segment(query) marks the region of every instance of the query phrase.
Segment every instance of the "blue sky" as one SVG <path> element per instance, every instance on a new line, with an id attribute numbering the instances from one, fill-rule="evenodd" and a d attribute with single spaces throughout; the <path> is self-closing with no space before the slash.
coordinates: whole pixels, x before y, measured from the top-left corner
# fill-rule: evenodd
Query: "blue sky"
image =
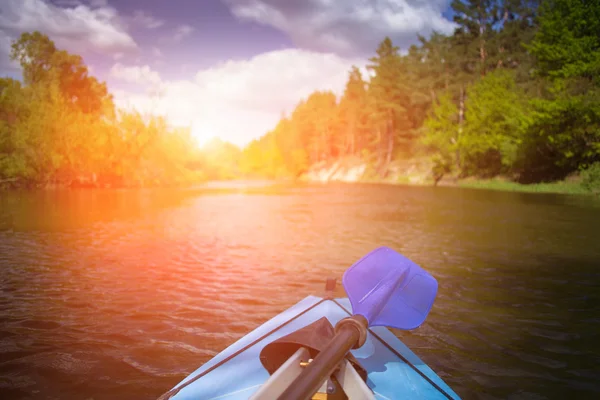
<path id="1" fill-rule="evenodd" d="M 403 49 L 416 42 L 417 32 L 426 36 L 433 30 L 450 34 L 454 27 L 450 19 L 449 0 L 125 0 L 2 0 L 0 7 L 0 76 L 20 76 L 17 66 L 9 60 L 10 43 L 22 32 L 37 30 L 47 34 L 61 48 L 83 56 L 93 75 L 107 82 L 119 106 L 164 115 L 175 125 L 191 126 L 196 137 L 202 142 L 217 137 L 242 145 L 272 129 L 283 112 L 290 112 L 298 101 L 315 90 L 331 90 L 341 95 L 351 65 L 364 66 L 380 41 L 387 35 Z"/>

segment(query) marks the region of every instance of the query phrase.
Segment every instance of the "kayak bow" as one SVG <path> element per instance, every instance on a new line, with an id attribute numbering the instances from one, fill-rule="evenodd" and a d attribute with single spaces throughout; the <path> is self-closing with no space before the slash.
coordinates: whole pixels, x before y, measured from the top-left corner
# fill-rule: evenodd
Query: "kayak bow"
<path id="1" fill-rule="evenodd" d="M 346 271 L 343 278 L 343 284 L 349 298 L 332 298 L 332 281 L 328 281 L 328 293 L 324 298 L 309 296 L 248 334 L 213 358 L 164 395 L 158 400 L 239 399 L 265 400 L 270 399 L 400 399 L 411 398 L 434 399 L 460 399 L 444 381 L 393 334 L 386 326 L 406 330 L 415 328 L 422 324 L 431 308 L 437 291 L 437 282 L 425 270 L 391 249 L 382 247 L 368 254 Z"/>

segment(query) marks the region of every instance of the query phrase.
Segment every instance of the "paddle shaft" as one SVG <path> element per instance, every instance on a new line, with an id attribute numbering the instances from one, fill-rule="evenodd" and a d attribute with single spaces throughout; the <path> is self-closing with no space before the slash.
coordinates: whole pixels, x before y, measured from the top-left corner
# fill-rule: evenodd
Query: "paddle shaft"
<path id="1" fill-rule="evenodd" d="M 324 380 L 328 378 L 350 350 L 358 343 L 362 334 L 355 324 L 343 324 L 338 331 L 325 348 L 316 356 L 314 360 L 307 365 L 304 370 L 278 398 L 278 400 L 306 400 L 311 398 L 320 388 Z"/>

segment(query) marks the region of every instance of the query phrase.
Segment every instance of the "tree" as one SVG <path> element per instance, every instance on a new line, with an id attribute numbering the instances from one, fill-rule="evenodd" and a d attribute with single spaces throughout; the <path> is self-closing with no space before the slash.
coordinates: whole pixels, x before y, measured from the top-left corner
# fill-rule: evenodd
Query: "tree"
<path id="1" fill-rule="evenodd" d="M 396 143 L 401 135 L 403 150 L 410 153 L 410 121 L 408 114 L 410 107 L 410 90 L 406 78 L 403 74 L 403 66 L 398 52 L 399 48 L 393 45 L 387 36 L 381 43 L 376 51 L 377 56 L 370 59 L 371 64 L 366 67 L 375 73 L 370 82 L 368 91 L 369 99 L 369 110 L 371 117 L 370 123 L 377 134 L 374 143 L 377 149 L 378 160 L 376 168 L 381 176 L 385 175 L 394 153 Z"/>
<path id="2" fill-rule="evenodd" d="M 335 120 L 337 112 L 337 100 L 335 94 L 329 91 L 324 92 L 318 91 L 311 94 L 307 99 L 305 106 L 307 110 L 314 129 L 312 133 L 309 137 L 308 147 L 308 151 L 313 162 L 326 161 L 333 155 L 337 155 L 338 145 L 335 141 L 336 135 L 335 124 Z"/>
<path id="3" fill-rule="evenodd" d="M 508 172 L 517 160 L 518 151 L 529 123 L 528 101 L 525 95 L 516 85 L 513 73 L 505 70 L 499 70 L 488 74 L 471 88 L 466 104 L 467 116 L 464 133 L 460 136 L 458 143 L 465 161 L 463 167 L 466 173 L 489 177 L 502 173 Z"/>
<path id="4" fill-rule="evenodd" d="M 364 133 L 367 117 L 366 113 L 367 97 L 367 85 L 362 76 L 361 72 L 356 66 L 352 66 L 344 92 L 339 105 L 339 112 L 340 126 L 342 137 L 342 142 L 340 150 L 340 155 L 355 155 L 358 149 L 362 147 L 361 139 Z"/>
<path id="5" fill-rule="evenodd" d="M 23 72 L 24 83 L 45 94 L 49 101 L 56 101 L 60 98 L 79 111 L 86 113 L 103 114 L 107 113 L 112 116 L 113 109 L 112 98 L 109 94 L 105 84 L 97 81 L 97 79 L 88 75 L 88 70 L 80 56 L 70 54 L 63 50 L 58 50 L 48 37 L 36 31 L 32 33 L 23 33 L 19 39 L 11 45 L 11 59 L 19 61 Z"/>
<path id="6" fill-rule="evenodd" d="M 424 134 L 421 141 L 429 152 L 433 154 L 434 167 L 432 172 L 436 183 L 441 179 L 444 174 L 452 171 L 453 165 L 457 164 L 457 156 L 459 127 L 458 120 L 458 108 L 454 102 L 450 92 L 446 92 L 437 98 L 427 118 L 424 123 Z"/>
<path id="7" fill-rule="evenodd" d="M 537 29 L 535 22 L 539 0 L 502 0 L 496 2 L 494 33 L 488 42 L 488 69 L 505 68 L 517 70 L 517 82 L 523 82 L 529 79 L 529 72 L 532 67 L 532 59 L 528 54 L 526 46 L 531 40 Z"/>
<path id="8" fill-rule="evenodd" d="M 112 98 L 105 84 L 90 76 L 82 58 L 57 48 L 48 37 L 38 32 L 24 33 L 12 45 L 11 57 L 22 65 L 23 84 L 9 79 L 0 79 L 0 184 L 9 183 L 24 185 L 132 185 L 137 186 L 183 184 L 199 181 L 201 174 L 194 166 L 198 164 L 199 157 L 188 130 L 171 128 L 163 118 L 157 117 L 144 118 L 137 112 L 115 112 Z"/>
<path id="9" fill-rule="evenodd" d="M 454 35 L 457 44 L 460 44 L 464 52 L 464 64 L 465 68 L 472 72 L 478 71 L 482 76 L 486 74 L 487 53 L 486 42 L 490 39 L 493 34 L 493 26 L 496 21 L 495 14 L 496 9 L 494 0 L 453 0 L 451 6 L 455 13 L 454 20 L 459 26 Z"/>
<path id="10" fill-rule="evenodd" d="M 571 78 L 582 78 L 594 81 L 597 86 L 599 81 L 595 79 L 600 71 L 600 14 L 600 3 L 586 0 L 547 0 L 541 4 L 539 23 L 539 28 L 528 48 L 535 58 L 536 62 L 536 73 L 540 76 L 548 77 L 558 81 Z"/>
<path id="11" fill-rule="evenodd" d="M 559 179 L 590 164 L 600 160 L 600 83 L 598 79 L 600 68 L 600 3 L 586 0 L 550 0 L 542 3 L 538 20 L 539 28 L 532 41 L 527 47 L 535 59 L 535 74 L 548 82 L 542 97 L 533 102 L 535 114 L 523 147 L 522 180 L 527 182 L 540 180 Z"/>
<path id="12" fill-rule="evenodd" d="M 34 171 L 31 158 L 27 151 L 31 145 L 31 138 L 25 130 L 19 129 L 24 119 L 27 118 L 29 111 L 27 100 L 20 82 L 9 78 L 0 78 L 0 181 L 16 181 L 29 178 L 34 175 Z"/>

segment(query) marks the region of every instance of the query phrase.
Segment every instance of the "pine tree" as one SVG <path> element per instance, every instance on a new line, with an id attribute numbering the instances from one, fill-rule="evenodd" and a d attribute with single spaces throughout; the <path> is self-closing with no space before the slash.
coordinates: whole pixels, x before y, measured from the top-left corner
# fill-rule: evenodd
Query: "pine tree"
<path id="1" fill-rule="evenodd" d="M 376 52 L 377 56 L 370 59 L 371 64 L 366 67 L 376 74 L 371 80 L 369 86 L 371 121 L 376 132 L 377 164 L 376 169 L 380 175 L 384 176 L 391 161 L 399 135 L 405 151 L 410 152 L 409 144 L 410 121 L 408 115 L 410 104 L 409 89 L 406 77 L 403 73 L 403 67 L 398 53 L 399 48 L 393 45 L 390 39 L 386 37 L 379 46 Z"/>
<path id="2" fill-rule="evenodd" d="M 363 145 L 361 140 L 364 132 L 367 117 L 365 108 L 367 103 L 367 94 L 366 83 L 363 79 L 360 70 L 354 65 L 349 74 L 349 78 L 339 105 L 340 134 L 342 135 L 340 153 L 342 155 L 355 155 Z"/>

